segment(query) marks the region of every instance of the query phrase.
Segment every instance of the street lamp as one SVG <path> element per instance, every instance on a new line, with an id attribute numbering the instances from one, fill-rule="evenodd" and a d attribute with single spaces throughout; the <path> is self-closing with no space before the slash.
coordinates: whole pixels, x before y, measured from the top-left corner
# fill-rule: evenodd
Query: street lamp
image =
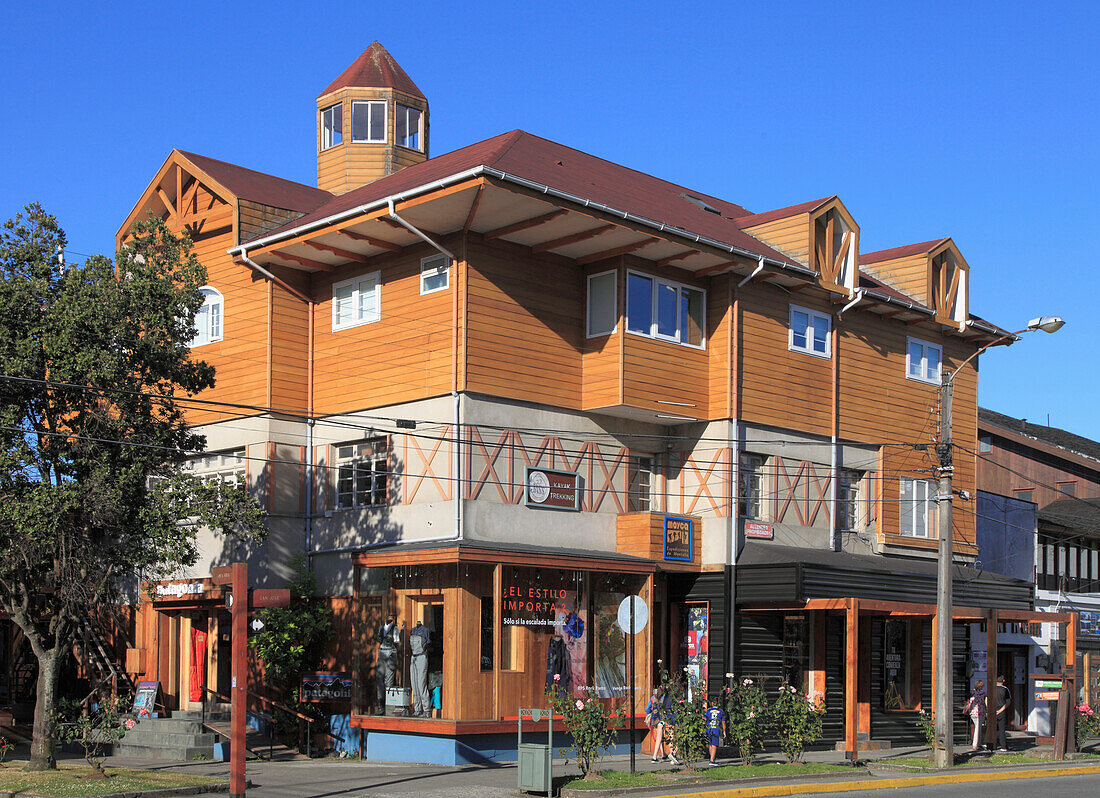
<path id="1" fill-rule="evenodd" d="M 1024 333 L 1039 330 L 1050 333 L 1057 332 L 1064 324 L 1064 320 L 1056 316 L 1043 316 L 1031 320 L 1024 329 L 998 337 L 978 349 L 942 380 L 939 399 L 941 420 L 936 450 L 940 462 L 937 501 L 939 509 L 939 533 L 935 657 L 934 667 L 936 682 L 934 701 L 935 745 L 933 754 L 936 767 L 949 767 L 953 765 L 953 729 L 952 706 L 953 697 L 952 650 L 952 621 L 953 613 L 952 590 L 952 508 L 953 486 L 952 401 L 954 378 L 968 363 L 991 346 Z"/>

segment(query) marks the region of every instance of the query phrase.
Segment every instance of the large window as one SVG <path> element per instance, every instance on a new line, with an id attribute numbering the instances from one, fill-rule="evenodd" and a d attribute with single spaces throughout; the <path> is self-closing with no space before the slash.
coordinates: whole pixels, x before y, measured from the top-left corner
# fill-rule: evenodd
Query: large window
<path id="1" fill-rule="evenodd" d="M 440 254 L 421 259 L 420 274 L 421 279 L 419 292 L 423 295 L 448 289 L 449 283 L 449 275 L 450 259 L 444 255 Z"/>
<path id="2" fill-rule="evenodd" d="M 339 330 L 380 320 L 380 272 L 376 271 L 367 275 L 333 284 L 333 330 Z"/>
<path id="3" fill-rule="evenodd" d="M 337 506 L 341 508 L 387 505 L 388 447 L 387 438 L 374 438 L 336 447 L 337 485 Z"/>
<path id="4" fill-rule="evenodd" d="M 386 140 L 385 124 L 386 120 L 386 103 L 382 101 L 373 101 L 369 102 L 352 102 L 352 142 L 371 142 L 380 143 Z"/>
<path id="5" fill-rule="evenodd" d="M 942 347 L 928 342 L 913 338 L 907 338 L 906 374 L 908 378 L 938 385 L 941 380 Z"/>
<path id="6" fill-rule="evenodd" d="M 899 519 L 900 535 L 923 538 L 935 538 L 935 525 L 937 517 L 935 499 L 935 483 L 931 481 L 911 478 L 900 478 L 900 512 Z"/>
<path id="7" fill-rule="evenodd" d="M 342 104 L 338 103 L 321 111 L 321 149 L 324 150 L 342 143 Z"/>
<path id="8" fill-rule="evenodd" d="M 830 318 L 826 315 L 809 309 L 791 305 L 789 311 L 789 350 L 798 351 L 826 358 L 830 356 L 829 336 L 830 330 Z"/>
<path id="9" fill-rule="evenodd" d="M 396 104 L 396 140 L 398 145 L 417 150 L 423 150 L 422 139 L 422 115 L 419 110 L 400 104 Z"/>
<path id="10" fill-rule="evenodd" d="M 222 328 L 224 301 L 222 294 L 212 287 L 207 286 L 200 289 L 204 301 L 195 316 L 196 334 L 190 343 L 190 347 L 196 347 L 219 341 L 223 338 Z"/>
<path id="11" fill-rule="evenodd" d="M 183 470 L 195 474 L 205 482 L 219 482 L 233 486 L 246 484 L 246 449 L 242 448 L 206 454 L 188 460 L 183 466 Z"/>
<path id="12" fill-rule="evenodd" d="M 703 331 L 705 327 L 705 291 L 647 275 L 629 272 L 627 278 L 627 331 L 637 334 L 701 348 L 704 344 Z"/>
<path id="13" fill-rule="evenodd" d="M 588 288 L 587 320 L 586 333 L 588 337 L 607 335 L 614 332 L 617 324 L 617 273 L 613 270 L 589 276 L 587 280 Z"/>
<path id="14" fill-rule="evenodd" d="M 762 519 L 763 501 L 763 487 L 765 458 L 761 455 L 741 453 L 739 463 L 739 483 L 738 512 L 740 516 L 749 519 Z"/>

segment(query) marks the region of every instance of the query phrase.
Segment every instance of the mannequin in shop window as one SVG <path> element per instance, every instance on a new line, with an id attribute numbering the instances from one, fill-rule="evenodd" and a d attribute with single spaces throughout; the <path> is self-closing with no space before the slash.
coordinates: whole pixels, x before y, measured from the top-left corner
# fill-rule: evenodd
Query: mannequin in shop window
<path id="1" fill-rule="evenodd" d="M 430 717 L 430 700 L 428 691 L 427 656 L 430 639 L 430 630 L 420 621 L 418 621 L 409 634 L 409 645 L 411 657 L 410 664 L 410 679 L 413 695 L 413 713 L 415 717 Z"/>
<path id="2" fill-rule="evenodd" d="M 400 631 L 393 616 L 389 615 L 384 624 L 378 627 L 375 634 L 375 639 L 377 644 L 376 677 L 377 681 L 378 703 L 376 714 L 385 715 L 386 699 L 387 691 L 395 686 L 396 680 L 397 652 L 400 642 Z"/>

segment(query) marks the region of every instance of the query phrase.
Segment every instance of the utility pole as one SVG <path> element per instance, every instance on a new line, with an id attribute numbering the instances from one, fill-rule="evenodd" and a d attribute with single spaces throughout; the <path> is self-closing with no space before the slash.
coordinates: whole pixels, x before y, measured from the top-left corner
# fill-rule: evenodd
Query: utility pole
<path id="1" fill-rule="evenodd" d="M 940 768 L 953 766 L 953 639 L 952 562 L 953 558 L 952 521 L 953 478 L 952 427 L 953 379 L 957 370 L 943 381 L 940 391 L 940 424 L 936 452 L 940 461 L 937 494 L 939 540 L 935 654 L 934 666 L 936 682 L 933 706 L 934 718 L 935 744 L 933 754 L 935 766 Z"/>

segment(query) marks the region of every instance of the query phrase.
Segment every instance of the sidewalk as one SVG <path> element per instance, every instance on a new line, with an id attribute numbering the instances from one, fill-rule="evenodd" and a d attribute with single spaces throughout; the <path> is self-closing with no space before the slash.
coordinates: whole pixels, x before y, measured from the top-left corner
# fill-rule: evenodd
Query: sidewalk
<path id="1" fill-rule="evenodd" d="M 455 767 L 361 762 L 355 759 L 324 758 L 307 761 L 269 762 L 250 761 L 247 766 L 247 777 L 253 785 L 247 794 L 256 798 L 350 798 L 361 795 L 402 797 L 416 795 L 428 798 L 473 798 L 517 795 L 517 772 L 514 764 L 491 767 Z M 819 784 L 823 781 L 837 782 L 855 778 L 877 780 L 883 788 L 892 788 L 897 779 L 923 774 L 901 772 L 888 766 L 892 760 L 927 754 L 927 748 L 907 747 L 868 753 L 865 759 L 873 775 L 867 776 L 867 769 L 854 769 L 853 774 L 838 773 L 804 778 L 783 777 L 780 784 Z M 168 762 L 119 756 L 108 758 L 107 766 L 141 767 L 228 777 L 229 767 L 227 762 Z M 674 794 L 685 789 L 702 792 L 731 787 L 731 782 L 709 782 L 690 786 L 645 790 L 644 795 Z M 844 763 L 844 753 L 833 750 L 808 751 L 803 759 L 809 762 L 840 764 Z M 629 755 L 616 755 L 601 760 L 601 770 L 629 770 Z M 555 781 L 562 777 L 580 777 L 577 765 L 554 759 Z M 669 763 L 654 764 L 639 751 L 636 761 L 638 771 L 669 770 Z M 968 774 L 1011 771 L 1012 766 L 992 766 L 988 770 L 975 765 L 957 769 Z M 1031 753 L 1050 752 L 1050 747 L 1023 747 L 1023 740 L 1017 739 L 1012 751 Z M 759 762 L 783 761 L 781 753 L 769 752 L 758 757 Z M 957 755 L 969 755 L 969 746 L 958 746 Z M 1100 745 L 1094 741 L 1085 750 L 1099 753 Z M 776 785 L 776 779 L 753 781 L 762 785 Z M 1075 764 L 1100 766 L 1100 760 Z M 1027 765 L 1019 768 L 1052 767 L 1048 765 Z M 722 764 L 733 764 L 734 760 L 724 757 Z M 743 782 L 733 782 L 739 787 L 748 786 Z"/>

